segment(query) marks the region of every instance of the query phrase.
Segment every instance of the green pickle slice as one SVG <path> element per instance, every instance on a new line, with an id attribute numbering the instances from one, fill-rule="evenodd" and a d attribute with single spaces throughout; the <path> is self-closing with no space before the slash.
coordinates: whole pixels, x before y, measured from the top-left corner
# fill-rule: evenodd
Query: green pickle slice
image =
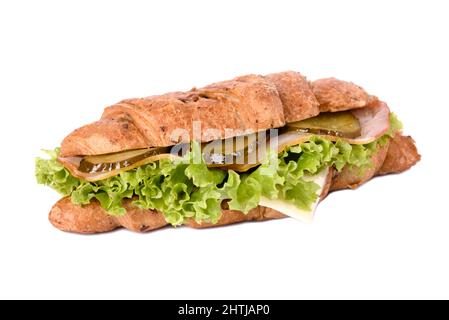
<path id="1" fill-rule="evenodd" d="M 296 130 L 301 132 L 325 135 L 330 135 L 345 138 L 355 138 L 361 136 L 361 127 L 357 118 L 349 111 L 343 111 L 339 112 L 329 112 L 321 113 L 315 117 L 287 124 L 288 130 Z"/>
<path id="2" fill-rule="evenodd" d="M 79 165 L 78 170 L 85 173 L 97 173 L 108 172 L 120 169 L 125 168 L 146 158 L 167 152 L 169 148 L 156 147 L 152 148 L 133 150 L 109 154 L 90 156 L 86 156 L 82 158 Z"/>
<path id="3" fill-rule="evenodd" d="M 235 164 L 237 163 L 242 164 L 246 163 L 250 154 L 256 150 L 257 138 L 257 134 L 248 134 L 250 135 L 239 136 L 222 140 L 216 140 L 202 145 L 202 152 L 206 163 L 210 166 L 219 166 L 227 164 Z"/>

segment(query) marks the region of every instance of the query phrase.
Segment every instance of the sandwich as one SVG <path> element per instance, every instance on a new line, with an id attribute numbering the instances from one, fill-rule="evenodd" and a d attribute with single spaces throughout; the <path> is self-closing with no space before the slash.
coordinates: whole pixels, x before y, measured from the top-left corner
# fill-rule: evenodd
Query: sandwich
<path id="1" fill-rule="evenodd" d="M 184 92 L 175 92 L 143 98 L 127 99 L 105 109 L 100 120 L 76 129 L 66 137 L 58 148 L 46 151 L 48 157 L 36 159 L 36 182 L 52 187 L 63 196 L 50 210 L 49 220 L 59 230 L 80 233 L 100 233 L 123 227 L 132 231 L 145 232 L 169 226 L 187 226 L 197 228 L 213 227 L 248 221 L 259 221 L 289 217 L 310 222 L 318 204 L 332 191 L 349 188 L 353 190 L 375 176 L 406 171 L 420 160 L 413 138 L 402 134 L 402 124 L 384 102 L 353 83 L 331 78 L 309 81 L 298 72 L 288 71 L 266 75 L 247 75 Z"/>

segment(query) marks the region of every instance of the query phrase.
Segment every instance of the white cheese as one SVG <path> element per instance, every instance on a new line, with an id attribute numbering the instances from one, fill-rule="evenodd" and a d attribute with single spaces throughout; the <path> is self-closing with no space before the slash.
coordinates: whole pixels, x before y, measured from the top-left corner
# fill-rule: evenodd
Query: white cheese
<path id="1" fill-rule="evenodd" d="M 259 203 L 262 206 L 268 207 L 276 210 L 295 219 L 305 222 L 310 222 L 313 220 L 314 212 L 320 200 L 320 196 L 326 183 L 327 178 L 329 169 L 325 168 L 319 173 L 315 176 L 305 177 L 305 180 L 312 181 L 319 185 L 321 187 L 317 192 L 318 197 L 311 207 L 310 211 L 300 209 L 293 204 L 286 201 L 280 200 L 271 200 L 262 196 Z"/>

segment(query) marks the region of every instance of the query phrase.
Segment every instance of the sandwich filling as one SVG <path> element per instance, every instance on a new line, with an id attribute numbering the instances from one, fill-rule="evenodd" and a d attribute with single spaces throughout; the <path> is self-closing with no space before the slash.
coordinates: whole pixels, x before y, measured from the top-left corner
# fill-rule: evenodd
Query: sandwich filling
<path id="1" fill-rule="evenodd" d="M 59 158 L 59 149 L 46 151 L 50 159 L 36 158 L 36 175 L 38 182 L 49 186 L 65 196 L 70 196 L 73 204 L 84 205 L 97 200 L 108 213 L 114 215 L 123 215 L 127 213 L 122 203 L 125 198 L 132 199 L 135 206 L 162 212 L 167 222 L 176 225 L 183 224 L 188 218 L 200 222 L 216 223 L 220 218 L 223 207 L 246 212 L 259 205 L 271 207 L 300 219 L 309 219 L 317 203 L 330 166 L 339 172 L 346 166 L 358 167 L 361 173 L 371 166 L 371 156 L 402 128 L 397 118 L 386 108 L 363 108 L 345 112 L 323 113 L 316 117 L 288 124 L 277 138 L 276 148 L 271 148 L 271 143 L 261 146 L 256 134 L 247 136 L 242 143 L 233 142 L 232 152 L 220 152 L 220 146 L 225 145 L 226 141 L 215 141 L 202 145 L 193 141 L 187 151 L 176 154 L 170 153 L 170 148 L 150 148 L 103 155 Z"/>

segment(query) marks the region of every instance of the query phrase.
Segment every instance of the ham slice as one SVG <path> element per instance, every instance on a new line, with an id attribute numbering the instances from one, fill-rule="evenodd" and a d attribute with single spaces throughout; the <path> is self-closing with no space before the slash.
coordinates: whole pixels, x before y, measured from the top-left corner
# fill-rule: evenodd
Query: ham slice
<path id="1" fill-rule="evenodd" d="M 363 108 L 357 109 L 351 111 L 354 116 L 358 119 L 361 126 L 361 134 L 359 137 L 352 139 L 344 139 L 348 142 L 352 144 L 364 144 L 369 143 L 377 139 L 383 135 L 389 130 L 390 124 L 390 111 L 386 103 L 378 100 L 375 101 L 369 106 Z"/>
<path id="2" fill-rule="evenodd" d="M 390 124 L 390 111 L 386 103 L 377 100 L 373 102 L 368 106 L 360 109 L 351 110 L 351 112 L 359 121 L 361 128 L 361 136 L 354 138 L 346 138 L 329 135 L 312 134 L 292 131 L 281 134 L 278 137 L 278 148 L 279 152 L 290 146 L 299 144 L 308 140 L 313 136 L 319 136 L 332 141 L 342 140 L 351 144 L 367 144 L 374 141 L 382 136 L 389 130 Z"/>

